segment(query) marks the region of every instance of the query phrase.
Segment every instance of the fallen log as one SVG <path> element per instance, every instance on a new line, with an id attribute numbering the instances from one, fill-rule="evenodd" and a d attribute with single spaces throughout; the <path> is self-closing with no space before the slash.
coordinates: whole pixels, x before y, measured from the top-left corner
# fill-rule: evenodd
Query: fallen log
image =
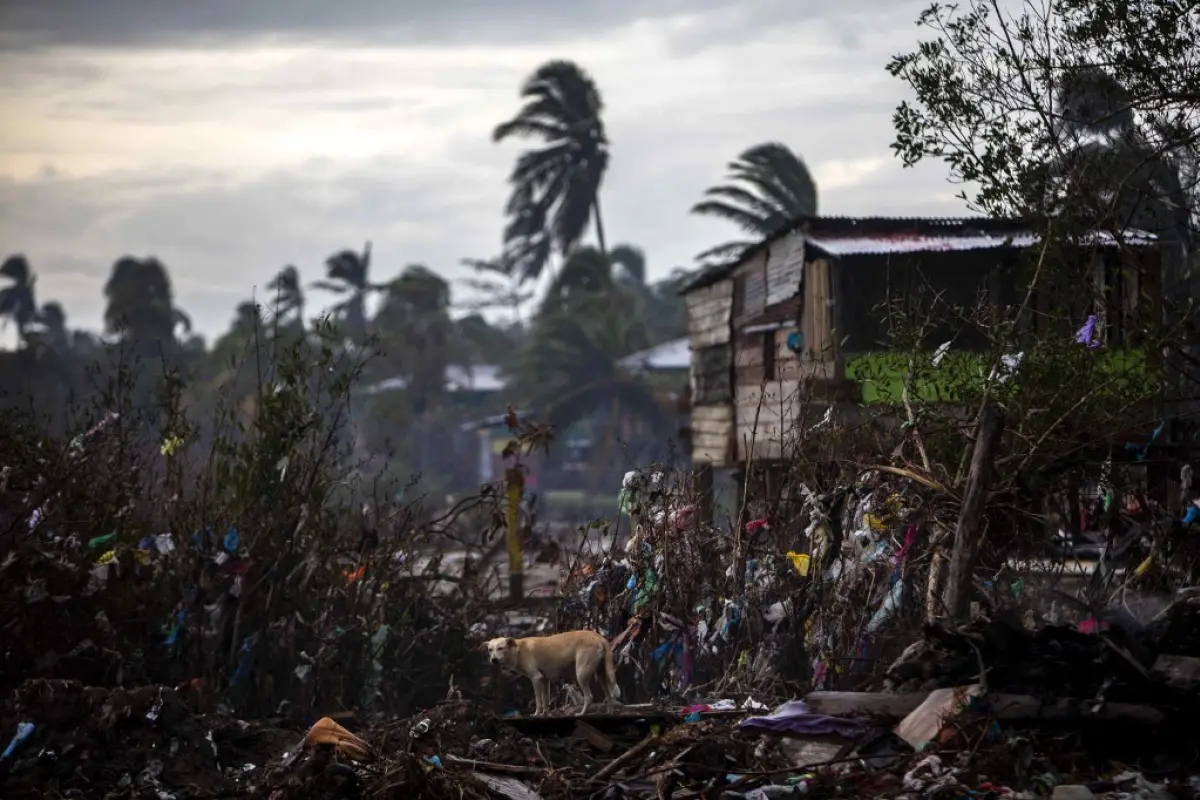
<path id="1" fill-rule="evenodd" d="M 1158 709 L 1143 705 L 1123 703 L 1097 703 L 1089 700 L 1067 698 L 1048 700 L 1026 695 L 988 694 L 979 699 L 996 719 L 1012 721 L 1035 720 L 1097 719 L 1109 721 L 1124 721 L 1142 724 L 1156 724 L 1165 720 L 1166 715 Z M 903 719 L 925 702 L 931 693 L 923 692 L 897 694 L 857 692 L 813 692 L 804 699 L 813 712 L 835 716 L 875 716 Z"/>

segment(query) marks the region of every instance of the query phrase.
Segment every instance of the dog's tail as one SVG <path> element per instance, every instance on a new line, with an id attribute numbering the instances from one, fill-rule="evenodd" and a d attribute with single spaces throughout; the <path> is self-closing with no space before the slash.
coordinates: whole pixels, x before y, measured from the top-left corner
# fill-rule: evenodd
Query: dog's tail
<path id="1" fill-rule="evenodd" d="M 612 647 L 607 645 L 605 648 L 605 658 L 604 662 L 605 676 L 609 691 L 612 697 L 619 700 L 621 696 L 620 688 L 617 682 L 616 677 Z"/>

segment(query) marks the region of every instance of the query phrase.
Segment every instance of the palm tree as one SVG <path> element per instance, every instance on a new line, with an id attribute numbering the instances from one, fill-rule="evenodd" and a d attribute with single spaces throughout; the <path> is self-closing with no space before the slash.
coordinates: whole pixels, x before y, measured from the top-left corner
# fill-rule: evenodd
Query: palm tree
<path id="1" fill-rule="evenodd" d="M 816 184 L 804 162 L 783 143 L 769 142 L 750 147 L 728 165 L 727 182 L 705 190 L 705 199 L 692 206 L 691 213 L 718 217 L 731 221 L 753 236 L 755 241 L 733 241 L 708 249 L 696 257 L 701 261 L 723 261 L 738 257 L 747 247 L 804 217 L 815 217 L 818 212 L 818 196 Z"/>
<path id="2" fill-rule="evenodd" d="M 37 309 L 34 294 L 35 277 L 25 256 L 17 254 L 7 258 L 0 267 L 0 275 L 10 280 L 11 284 L 0 291 L 0 315 L 15 321 L 21 341 L 26 342 L 26 330 L 29 324 L 35 320 Z"/>
<path id="3" fill-rule="evenodd" d="M 652 284 L 646 282 L 646 258 L 642 249 L 626 244 L 618 244 L 607 257 L 596 248 L 580 247 L 570 254 L 548 288 L 540 307 L 540 314 L 544 316 L 564 307 L 570 299 L 585 295 L 604 297 L 610 308 L 642 321 L 647 333 L 648 347 L 686 335 L 686 305 L 677 292 L 688 273 L 678 269 L 669 279 Z"/>
<path id="4" fill-rule="evenodd" d="M 232 357 L 243 356 L 247 346 L 263 328 L 263 319 L 260 306 L 253 301 L 243 301 L 236 306 L 233 319 L 229 329 L 214 342 L 213 353 L 219 361 Z"/>
<path id="5" fill-rule="evenodd" d="M 609 254 L 610 259 L 614 266 L 620 269 L 619 279 L 631 286 L 646 287 L 646 273 L 647 263 L 644 251 L 637 247 L 627 244 L 620 244 L 615 246 Z"/>
<path id="6" fill-rule="evenodd" d="M 369 292 L 378 291 L 383 288 L 370 282 L 371 243 L 367 242 L 361 254 L 348 250 L 343 250 L 329 257 L 326 261 L 327 280 L 316 281 L 313 287 L 347 296 L 334 306 L 344 330 L 353 342 L 360 345 L 366 341 L 367 328 L 366 299 Z"/>
<path id="7" fill-rule="evenodd" d="M 563 307 L 569 299 L 586 295 L 614 297 L 619 290 L 611 258 L 598 249 L 590 247 L 579 247 L 570 253 L 548 287 L 541 305 L 540 315 L 550 314 Z"/>
<path id="8" fill-rule="evenodd" d="M 564 299 L 563 306 L 548 310 L 537 319 L 528 341 L 517 353 L 511 371 L 532 406 L 545 414 L 546 421 L 561 431 L 590 423 L 603 433 L 605 458 L 612 464 L 611 448 L 618 436 L 630 440 L 630 433 L 638 423 L 656 434 L 671 429 L 671 418 L 650 385 L 621 365 L 621 358 L 648 345 L 645 325 L 639 317 L 614 304 L 601 294 L 577 293 Z"/>
<path id="9" fill-rule="evenodd" d="M 187 333 L 191 330 L 191 319 L 175 306 L 170 278 L 164 265 L 154 257 L 140 258 L 125 256 L 115 262 L 111 276 L 103 289 L 108 302 L 105 312 L 106 330 L 142 345 L 157 342 L 175 344 L 175 330 L 180 327 Z"/>
<path id="10" fill-rule="evenodd" d="M 552 254 L 553 242 L 547 223 L 547 210 L 536 203 L 532 187 L 526 186 L 515 187 L 507 205 L 509 217 L 502 234 L 503 244 L 502 262 L 510 266 L 519 286 L 529 281 L 536 282 L 549 262 Z"/>
<path id="11" fill-rule="evenodd" d="M 687 336 L 688 317 L 686 304 L 679 291 L 694 277 L 694 273 L 677 267 L 669 277 L 649 285 L 649 298 L 646 308 L 645 316 L 652 346 Z"/>
<path id="12" fill-rule="evenodd" d="M 608 142 L 601 116 L 603 109 L 602 97 L 592 78 L 575 63 L 556 59 L 540 66 L 524 83 L 520 93 L 525 102 L 514 118 L 497 126 L 492 135 L 495 143 L 516 136 L 540 139 L 545 146 L 520 154 L 509 178 L 513 190 L 505 212 L 512 219 L 505 236 L 506 245 L 523 242 L 527 251 L 549 253 L 545 233 L 564 255 L 579 242 L 593 217 L 600 251 L 606 250 L 598 193 L 609 161 Z M 528 278 L 536 278 L 546 261 L 531 259 L 531 268 L 537 271 Z"/>
<path id="13" fill-rule="evenodd" d="M 288 265 L 279 272 L 268 285 L 268 289 L 273 295 L 274 316 L 278 320 L 285 320 L 291 323 L 297 322 L 303 327 L 303 314 L 305 299 L 298 271 L 295 266 Z"/>
<path id="14" fill-rule="evenodd" d="M 51 348 L 61 353 L 69 352 L 71 348 L 71 337 L 66 325 L 66 316 L 63 308 L 59 302 L 50 302 L 43 304 L 36 316 L 36 322 L 44 329 L 46 341 Z"/>
<path id="15" fill-rule="evenodd" d="M 503 364 L 510 360 L 516 347 L 516 341 L 509 330 L 492 325 L 481 314 L 475 313 L 454 320 L 454 335 L 455 343 L 452 348 L 456 362 L 466 365 L 483 364 Z"/>
<path id="16" fill-rule="evenodd" d="M 462 259 L 463 265 L 471 268 L 479 277 L 468 278 L 463 280 L 464 285 L 480 294 L 480 299 L 468 302 L 467 307 L 472 311 L 476 312 L 488 309 L 504 308 L 510 311 L 513 324 L 520 324 L 520 306 L 533 297 L 533 293 L 522 289 L 522 282 L 527 279 L 524 269 L 516 260 L 503 255 L 492 259 Z"/>
<path id="17" fill-rule="evenodd" d="M 370 326 L 370 331 L 378 340 L 383 353 L 378 366 L 389 373 L 386 377 L 404 377 L 414 410 L 419 413 L 432 406 L 445 387 L 446 368 L 452 361 L 453 323 L 449 315 L 450 301 L 450 286 L 436 273 L 422 265 L 411 265 L 384 288 L 384 299 Z"/>

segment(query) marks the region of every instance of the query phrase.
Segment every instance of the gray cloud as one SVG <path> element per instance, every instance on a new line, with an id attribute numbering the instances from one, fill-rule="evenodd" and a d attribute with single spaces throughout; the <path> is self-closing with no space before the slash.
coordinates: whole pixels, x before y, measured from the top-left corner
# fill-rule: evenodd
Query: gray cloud
<path id="1" fill-rule="evenodd" d="M 522 0 L 506 4 L 488 0 L 357 0 L 339 3 L 326 0 L 206 0 L 202 2 L 164 2 L 160 0 L 5 0 L 0 5 L 0 49 L 25 49 L 61 45 L 126 47 L 146 45 L 200 43 L 225 45 L 248 39 L 289 38 L 380 43 L 470 43 L 529 42 L 580 35 L 595 35 L 637 20 L 653 20 L 675 15 L 720 12 L 718 27 L 693 42 L 738 39 L 747 28 L 774 23 L 789 23 L 895 8 L 895 0 L 842 0 L 832 3 L 781 0 Z"/>
<path id="2" fill-rule="evenodd" d="M 517 55 L 461 65 L 441 51 L 439 67 L 405 80 L 421 54 L 409 52 L 402 70 L 362 76 L 362 63 L 345 63 L 329 39 L 435 41 L 440 35 L 485 44 L 500 37 L 495 19 L 530 20 L 522 35 L 551 31 L 560 39 L 600 18 L 599 3 L 564 4 L 578 19 L 561 10 L 532 21 L 543 0 L 512 10 L 448 0 L 397 13 L 398 3 L 323 4 L 258 0 L 237 17 L 230 2 L 158 3 L 113 0 L 97 10 L 80 0 L 36 4 L 23 0 L 0 0 L 0 31 L 50 31 L 21 41 L 103 45 L 180 43 L 212 36 L 223 44 L 267 35 L 322 37 L 303 62 L 212 74 L 192 64 L 183 80 L 88 56 L 80 62 L 53 53 L 0 55 L 0 69 L 19 87 L 33 124 L 95 136 L 96 126 L 107 126 L 104 142 L 65 140 L 62 163 L 31 134 L 8 139 L 0 130 L 0 148 L 26 156 L 23 181 L 0 178 L 0 240 L 7 251 L 25 251 L 38 271 L 40 300 L 60 299 L 76 325 L 100 326 L 103 284 L 115 259 L 124 254 L 156 255 L 170 267 L 179 302 L 209 337 L 226 328 L 236 303 L 259 293 L 282 265 L 295 264 L 308 282 L 320 277 L 324 258 L 338 249 L 375 243 L 375 279 L 384 281 L 410 263 L 425 263 L 452 280 L 466 276 L 459 259 L 495 255 L 512 149 L 491 145 L 488 127 L 516 107 Z M 651 35 L 622 35 L 592 42 L 606 92 L 613 161 L 601 195 L 609 239 L 645 248 L 653 278 L 690 263 L 695 253 L 738 234 L 726 224 L 686 213 L 705 188 L 721 181 L 726 163 L 752 143 L 778 138 L 800 153 L 819 180 L 822 214 L 950 216 L 964 213 L 939 164 L 906 171 L 890 156 L 890 115 L 904 87 L 882 72 L 888 51 L 914 43 L 911 26 L 922 1 L 848 0 L 833 4 L 706 0 L 686 3 L 690 20 L 658 26 Z M 316 118 L 334 134 L 295 147 L 343 155 L 267 170 L 254 158 Z M 682 1 L 605 1 L 601 26 L 683 9 Z M 385 157 L 364 157 L 353 144 L 335 149 L 342 126 L 386 133 Z M 92 177 L 72 177 L 70 160 L 94 146 L 97 157 L 136 167 Z M 201 133 L 181 151 L 162 142 L 176 130 Z M 255 146 L 212 155 L 202 170 L 186 148 L 202 156 L 252 140 Z M 653 53 L 626 52 L 629 41 L 656 48 Z M 229 119 L 230 137 L 218 126 Z"/>
<path id="3" fill-rule="evenodd" d="M 602 30 L 640 18 L 653 18 L 686 10 L 695 11 L 721 5 L 728 0 L 582 0 L 566 3 L 555 0 L 529 0 L 503 4 L 487 0 L 359 0 L 339 3 L 322 0 L 207 0 L 203 2 L 161 2 L 157 0 L 61 0 L 51 3 L 34 0 L 6 0 L 0 7 L 0 29 L 8 33 L 9 47 L 79 44 L 98 46 L 123 46 L 189 42 L 218 42 L 228 45 L 232 40 L 267 37 L 288 37 L 381 42 L 476 41 L 527 41 L 552 34 L 560 35 Z"/>

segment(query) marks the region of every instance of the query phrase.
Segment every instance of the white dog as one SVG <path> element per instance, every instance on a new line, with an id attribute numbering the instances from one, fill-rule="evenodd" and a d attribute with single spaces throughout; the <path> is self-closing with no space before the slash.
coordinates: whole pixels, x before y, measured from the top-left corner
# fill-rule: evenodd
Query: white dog
<path id="1" fill-rule="evenodd" d="M 583 630 L 566 632 L 548 636 L 516 639 L 509 637 L 496 638 L 484 643 L 490 661 L 512 669 L 530 678 L 535 690 L 535 717 L 548 714 L 550 681 L 574 682 L 583 692 L 582 714 L 586 714 L 592 698 L 592 685 L 595 678 L 603 691 L 607 710 L 611 713 L 615 699 L 621 696 L 616 680 L 612 649 L 607 640 L 595 632 Z"/>

